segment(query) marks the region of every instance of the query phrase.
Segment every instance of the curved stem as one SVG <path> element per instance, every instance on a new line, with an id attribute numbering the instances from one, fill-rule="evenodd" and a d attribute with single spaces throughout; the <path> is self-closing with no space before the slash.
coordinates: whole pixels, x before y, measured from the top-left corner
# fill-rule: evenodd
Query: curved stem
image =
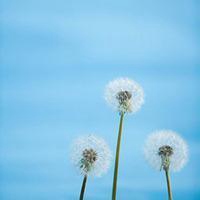
<path id="1" fill-rule="evenodd" d="M 117 183 L 118 173 L 119 157 L 120 151 L 120 147 L 121 139 L 122 131 L 123 123 L 124 113 L 121 113 L 120 119 L 119 130 L 118 135 L 117 146 L 116 151 L 115 166 L 114 172 L 113 185 L 112 196 L 112 200 L 116 200 Z"/>
<path id="2" fill-rule="evenodd" d="M 167 181 L 168 195 L 168 199 L 171 200 L 172 200 L 172 193 L 170 181 L 169 170 L 167 170 L 169 169 L 165 170 L 166 179 Z"/>
<path id="3" fill-rule="evenodd" d="M 85 190 L 87 179 L 87 175 L 85 175 L 83 181 L 81 191 L 79 200 L 83 200 Z"/>

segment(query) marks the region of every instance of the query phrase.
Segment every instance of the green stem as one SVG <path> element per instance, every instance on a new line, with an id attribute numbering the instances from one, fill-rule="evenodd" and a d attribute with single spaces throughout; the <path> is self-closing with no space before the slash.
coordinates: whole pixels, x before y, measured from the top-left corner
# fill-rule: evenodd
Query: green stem
<path id="1" fill-rule="evenodd" d="M 113 185 L 112 196 L 112 200 L 116 200 L 117 183 L 118 173 L 119 157 L 120 151 L 120 147 L 122 132 L 123 123 L 124 113 L 121 113 L 120 119 L 119 130 L 118 135 L 117 146 L 116 151 L 115 166 L 114 172 Z"/>
<path id="2" fill-rule="evenodd" d="M 87 179 L 87 175 L 85 175 L 83 181 L 81 191 L 79 200 L 83 200 L 85 190 Z"/>
<path id="3" fill-rule="evenodd" d="M 167 181 L 168 195 L 168 199 L 171 200 L 172 200 L 172 193 L 170 181 L 169 170 L 167 170 L 169 169 L 165 170 L 166 179 Z"/>

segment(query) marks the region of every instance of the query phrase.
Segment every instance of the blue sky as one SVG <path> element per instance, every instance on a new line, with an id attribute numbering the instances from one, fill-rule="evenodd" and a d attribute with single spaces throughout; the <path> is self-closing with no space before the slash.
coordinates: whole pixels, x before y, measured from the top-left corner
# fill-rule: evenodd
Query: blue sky
<path id="1" fill-rule="evenodd" d="M 172 185 L 175 198 L 197 200 L 200 195 L 200 163 L 198 158 L 200 154 L 200 137 L 199 78 L 200 74 L 199 57 L 199 1 L 188 0 L 150 1 L 145 0 L 137 1 L 126 0 L 122 1 L 101 1 L 81 0 L 71 1 L 67 0 L 49 1 L 1 0 L 1 22 L 0 87 L 1 91 L 0 96 L 0 196 L 2 200 L 23 200 L 78 199 L 82 179 L 71 166 L 69 159 L 69 147 L 72 140 L 82 134 L 95 133 L 105 138 L 114 153 L 117 135 L 119 116 L 108 107 L 103 98 L 104 88 L 108 81 L 120 77 L 128 77 L 135 80 L 141 84 L 145 92 L 145 104 L 137 114 L 126 116 L 122 141 L 119 174 L 118 191 L 119 199 L 157 200 L 166 198 L 166 188 L 164 174 L 153 170 L 145 162 L 142 155 L 142 147 L 146 137 L 154 130 L 163 129 L 172 129 L 181 134 L 189 144 L 190 156 L 188 164 L 181 172 L 172 174 Z M 113 164 L 108 174 L 100 179 L 89 179 L 86 194 L 86 199 L 110 199 L 112 186 Z"/>

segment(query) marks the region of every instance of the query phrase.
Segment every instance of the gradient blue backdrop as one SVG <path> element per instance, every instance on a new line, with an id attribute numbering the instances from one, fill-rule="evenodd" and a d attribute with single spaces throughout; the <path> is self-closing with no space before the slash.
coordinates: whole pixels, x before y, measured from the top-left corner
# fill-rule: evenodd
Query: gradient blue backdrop
<path id="1" fill-rule="evenodd" d="M 1 31 L 0 40 L 1 44 L 0 79 L 1 99 L 0 108 L 0 200 L 74 200 L 78 199 L 82 179 L 70 164 L 69 155 L 69 146 L 72 140 L 81 134 L 95 133 L 100 135 L 106 139 L 114 152 L 116 142 L 119 116 L 108 107 L 103 99 L 104 87 L 107 82 L 117 77 L 126 76 L 136 80 L 143 86 L 145 93 L 145 104 L 137 114 L 126 117 L 123 137 L 119 172 L 118 193 L 119 200 L 156 200 L 167 199 L 164 173 L 153 170 L 146 164 L 142 156 L 142 146 L 148 134 L 157 129 L 172 129 L 178 132 L 187 140 L 190 150 L 190 157 L 188 165 L 180 172 L 172 175 L 172 183 L 175 200 L 200 200 L 200 132 L 199 85 L 200 69 L 198 55 L 199 33 L 199 0 L 184 0 L 152 1 L 142 0 L 138 1 L 128 0 L 121 1 L 107 0 L 96 1 L 88 0 L 59 0 L 55 1 L 43 0 L 1 0 Z M 104 200 L 111 199 L 113 165 L 108 174 L 100 179 L 89 179 L 86 192 L 86 200 Z"/>

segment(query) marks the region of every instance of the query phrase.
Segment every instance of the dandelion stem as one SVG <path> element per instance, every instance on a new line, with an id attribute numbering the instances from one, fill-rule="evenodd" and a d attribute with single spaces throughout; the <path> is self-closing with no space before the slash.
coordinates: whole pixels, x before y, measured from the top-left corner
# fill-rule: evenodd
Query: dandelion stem
<path id="1" fill-rule="evenodd" d="M 114 172 L 113 185 L 112 196 L 112 200 L 116 200 L 117 183 L 118 173 L 119 157 L 120 151 L 120 147 L 121 139 L 122 131 L 123 123 L 124 113 L 121 113 L 120 119 L 119 130 L 118 135 L 117 146 L 116 151 L 115 166 Z"/>
<path id="2" fill-rule="evenodd" d="M 172 194 L 170 180 L 169 171 L 167 168 L 165 171 L 167 183 L 168 193 L 168 199 L 171 200 L 172 200 Z"/>
<path id="3" fill-rule="evenodd" d="M 83 200 L 85 190 L 87 179 L 87 175 L 85 175 L 83 181 L 81 191 L 79 200 Z"/>

